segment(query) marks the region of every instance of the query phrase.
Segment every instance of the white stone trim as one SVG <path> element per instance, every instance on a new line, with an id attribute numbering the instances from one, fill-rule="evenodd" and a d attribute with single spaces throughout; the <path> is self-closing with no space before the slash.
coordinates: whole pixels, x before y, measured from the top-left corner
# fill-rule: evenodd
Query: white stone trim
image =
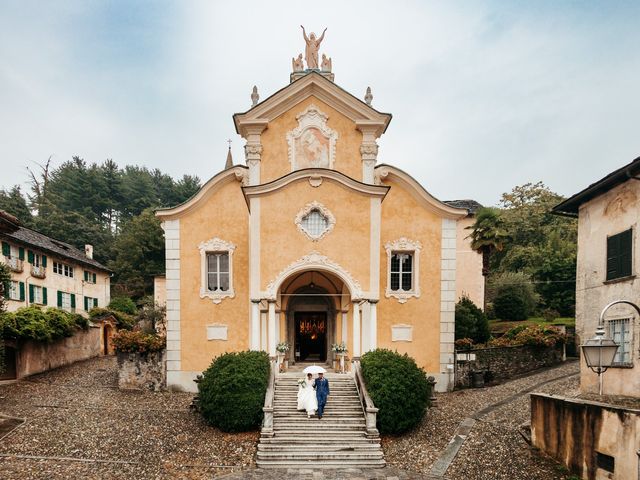
<path id="1" fill-rule="evenodd" d="M 412 336 L 413 332 L 413 326 L 408 324 L 396 324 L 391 326 L 391 342 L 412 342 L 413 340 Z"/>
<path id="2" fill-rule="evenodd" d="M 197 386 L 194 380 L 195 380 L 197 376 L 203 373 L 200 371 L 172 371 L 167 368 L 167 386 L 169 390 L 189 392 L 195 393 L 198 391 Z"/>
<path id="3" fill-rule="evenodd" d="M 207 340 L 224 340 L 224 341 L 228 340 L 228 326 L 225 324 L 211 324 L 206 326 Z"/>
<path id="4" fill-rule="evenodd" d="M 233 255 L 236 245 L 230 242 L 215 237 L 207 241 L 200 243 L 198 247 L 201 257 L 201 277 L 200 298 L 210 298 L 214 304 L 219 304 L 225 297 L 233 298 L 235 295 L 233 280 Z M 212 291 L 208 289 L 207 274 L 207 253 L 228 253 L 229 257 L 229 290 L 225 291 Z"/>
<path id="5" fill-rule="evenodd" d="M 387 255 L 387 278 L 385 294 L 386 298 L 396 298 L 399 303 L 406 303 L 411 297 L 419 298 L 421 294 L 419 280 L 420 252 L 422 248 L 421 242 L 412 240 L 405 237 L 400 237 L 399 239 L 385 243 L 385 248 Z M 397 291 L 391 290 L 391 258 L 394 252 L 405 252 L 413 254 L 412 289 L 409 291 L 399 290 Z"/>
<path id="6" fill-rule="evenodd" d="M 317 167 L 333 169 L 338 133 L 327 126 L 328 116 L 319 110 L 320 109 L 312 103 L 301 113 L 296 116 L 299 126 L 286 134 L 288 146 L 288 156 L 292 171 L 297 170 L 300 168 L 296 163 L 296 140 L 300 138 L 308 129 L 315 128 L 319 130 L 325 138 L 329 139 L 328 166 L 314 166 Z"/>
<path id="7" fill-rule="evenodd" d="M 455 304 L 456 288 L 455 284 L 456 270 L 456 250 L 457 220 L 442 218 L 441 259 L 441 302 L 440 325 L 440 368 L 441 376 L 439 382 L 445 381 L 447 385 L 439 385 L 439 389 L 448 390 L 452 386 L 449 382 L 453 381 L 450 366 L 454 364 L 455 320 Z"/>
<path id="8" fill-rule="evenodd" d="M 315 201 L 307 204 L 298 212 L 294 221 L 299 231 L 313 241 L 319 241 L 332 231 L 335 225 L 336 221 L 335 217 L 329 209 L 319 202 Z M 303 218 L 315 210 L 318 211 L 327 221 L 327 226 L 319 235 L 315 235 L 307 231 L 302 224 Z"/>
<path id="9" fill-rule="evenodd" d="M 283 281 L 292 275 L 307 270 L 319 270 L 332 273 L 336 275 L 346 284 L 349 289 L 352 299 L 362 299 L 363 293 L 360 284 L 348 271 L 332 260 L 316 251 L 313 251 L 287 266 L 268 285 L 264 296 L 272 301 L 276 299 L 278 290 Z"/>
<path id="10" fill-rule="evenodd" d="M 360 308 L 359 301 L 354 301 L 353 304 L 353 348 L 352 357 L 360 357 L 361 353 L 361 335 L 360 312 Z"/>
<path id="11" fill-rule="evenodd" d="M 167 318 L 167 359 L 172 359 L 167 361 L 167 383 L 170 388 L 175 385 L 172 381 L 176 375 L 180 375 L 181 365 L 181 343 L 180 339 L 181 329 L 180 292 L 180 219 L 166 220 L 162 222 L 162 227 L 165 233 L 166 282 Z M 196 386 L 194 382 L 192 388 Z"/>

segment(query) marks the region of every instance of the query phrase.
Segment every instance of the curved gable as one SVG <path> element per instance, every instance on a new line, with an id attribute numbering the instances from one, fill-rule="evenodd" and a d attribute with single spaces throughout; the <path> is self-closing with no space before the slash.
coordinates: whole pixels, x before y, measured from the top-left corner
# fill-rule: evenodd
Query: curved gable
<path id="1" fill-rule="evenodd" d="M 390 165 L 382 164 L 375 167 L 375 175 L 378 182 L 382 183 L 391 179 L 404 186 L 412 195 L 415 198 L 427 209 L 442 217 L 452 219 L 464 218 L 468 213 L 466 209 L 453 207 L 437 199 L 433 196 L 418 182 L 410 175 L 398 168 Z"/>
<path id="2" fill-rule="evenodd" d="M 234 181 L 244 181 L 247 175 L 248 167 L 237 165 L 224 170 L 215 175 L 204 184 L 196 194 L 186 201 L 174 207 L 158 209 L 155 214 L 162 220 L 169 220 L 178 218 L 197 207 L 208 199 L 218 190 L 223 186 Z"/>

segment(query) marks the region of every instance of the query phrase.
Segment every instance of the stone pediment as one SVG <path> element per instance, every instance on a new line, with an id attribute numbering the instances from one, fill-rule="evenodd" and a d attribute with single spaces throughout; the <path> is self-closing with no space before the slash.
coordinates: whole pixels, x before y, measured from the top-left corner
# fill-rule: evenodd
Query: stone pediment
<path id="1" fill-rule="evenodd" d="M 377 138 L 385 131 L 392 118 L 391 114 L 379 112 L 363 101 L 349 93 L 318 73 L 311 72 L 275 93 L 246 112 L 233 114 L 234 122 L 238 133 L 245 138 L 257 129 L 260 130 L 265 129 L 269 122 L 288 111 L 299 103 L 312 96 L 318 99 L 355 122 L 358 129 L 372 133 Z"/>

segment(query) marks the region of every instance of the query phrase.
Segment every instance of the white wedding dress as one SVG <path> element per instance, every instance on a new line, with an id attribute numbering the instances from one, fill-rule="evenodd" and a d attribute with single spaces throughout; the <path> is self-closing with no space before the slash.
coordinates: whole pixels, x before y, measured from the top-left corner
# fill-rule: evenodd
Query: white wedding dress
<path id="1" fill-rule="evenodd" d="M 305 378 L 304 380 L 304 384 L 299 385 L 299 389 L 297 395 L 297 410 L 306 410 L 308 416 L 313 415 L 318 408 L 316 394 L 315 390 L 313 387 L 313 380 L 309 380 Z"/>

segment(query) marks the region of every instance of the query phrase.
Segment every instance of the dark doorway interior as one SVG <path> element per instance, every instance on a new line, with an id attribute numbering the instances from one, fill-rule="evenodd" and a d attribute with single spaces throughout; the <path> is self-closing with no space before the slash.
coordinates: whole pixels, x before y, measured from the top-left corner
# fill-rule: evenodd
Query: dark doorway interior
<path id="1" fill-rule="evenodd" d="M 319 362 L 325 362 L 327 353 L 327 312 L 295 312 L 296 360 L 302 361 Z"/>

